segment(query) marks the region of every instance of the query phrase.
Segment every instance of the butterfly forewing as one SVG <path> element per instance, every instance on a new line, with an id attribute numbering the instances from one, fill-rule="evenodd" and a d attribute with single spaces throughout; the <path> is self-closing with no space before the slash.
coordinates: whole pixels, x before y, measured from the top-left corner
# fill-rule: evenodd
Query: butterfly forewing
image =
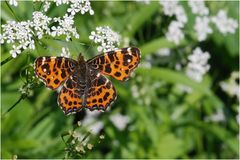
<path id="1" fill-rule="evenodd" d="M 98 70 L 103 74 L 112 76 L 114 78 L 118 80 L 123 81 L 128 79 L 131 73 L 137 66 L 140 62 L 140 51 L 138 48 L 134 47 L 130 47 L 128 48 L 123 48 L 118 50 L 107 52 L 101 55 L 95 57 L 87 62 L 89 66 Z"/>
<path id="2" fill-rule="evenodd" d="M 34 65 L 35 71 L 35 75 L 43 81 L 47 87 L 54 90 L 58 88 L 67 78 L 73 72 L 77 62 L 74 60 L 68 58 L 62 57 L 52 57 L 46 56 L 44 57 L 40 57 L 35 60 Z"/>

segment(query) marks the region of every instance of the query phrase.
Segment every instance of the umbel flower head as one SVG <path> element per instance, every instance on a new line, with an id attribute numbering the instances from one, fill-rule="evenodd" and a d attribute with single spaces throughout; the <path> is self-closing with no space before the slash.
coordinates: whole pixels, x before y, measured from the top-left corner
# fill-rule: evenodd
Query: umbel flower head
<path id="1" fill-rule="evenodd" d="M 74 15 L 79 12 L 82 14 L 89 12 L 93 16 L 94 12 L 91 7 L 91 4 L 89 0 L 55 0 L 56 5 L 69 4 L 70 8 L 67 9 L 67 13 L 62 17 L 52 17 L 54 18 L 49 17 L 44 13 L 49 9 L 51 1 L 45 1 L 43 8 L 44 12 L 38 11 L 33 12 L 32 16 L 32 20 L 22 21 L 18 22 L 14 21 L 8 21 L 2 25 L 2 34 L 0 34 L 0 44 L 7 43 L 12 44 L 13 48 L 9 51 L 13 58 L 15 58 L 26 49 L 35 49 L 35 42 L 44 37 L 44 35 L 53 37 L 60 36 L 66 36 L 66 41 L 69 41 L 72 36 L 76 38 L 80 37 L 74 25 Z M 19 4 L 14 0 L 10 0 L 8 4 L 16 6 Z M 54 24 L 55 25 L 50 28 L 50 24 Z"/>
<path id="2" fill-rule="evenodd" d="M 121 38 L 119 34 L 115 32 L 108 26 L 103 26 L 105 27 L 98 27 L 97 26 L 96 31 L 92 31 L 90 36 L 89 37 L 90 40 L 93 40 L 94 43 L 99 44 L 98 49 L 99 52 L 103 51 L 105 52 L 117 49 L 117 47 L 120 43 L 120 38 Z"/>

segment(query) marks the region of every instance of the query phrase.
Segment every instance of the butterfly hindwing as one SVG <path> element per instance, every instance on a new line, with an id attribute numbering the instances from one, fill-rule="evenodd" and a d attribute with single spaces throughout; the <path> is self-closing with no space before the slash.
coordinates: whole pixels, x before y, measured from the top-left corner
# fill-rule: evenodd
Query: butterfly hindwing
<path id="1" fill-rule="evenodd" d="M 40 57 L 35 60 L 34 65 L 35 71 L 35 75 L 43 81 L 47 87 L 54 90 L 58 88 L 67 78 L 73 72 L 77 62 L 74 60 L 68 58 L 62 57 L 54 57 L 46 56 L 44 57 Z"/>
<path id="2" fill-rule="evenodd" d="M 101 73 L 97 73 L 95 76 L 91 76 L 91 83 L 85 96 L 86 101 L 86 105 L 85 107 L 91 110 L 100 110 L 104 111 L 106 110 L 108 106 L 110 106 L 113 101 L 115 101 L 117 95 L 114 87 L 112 84 L 105 76 L 101 75 Z"/>
<path id="3" fill-rule="evenodd" d="M 58 103 L 59 105 L 62 109 L 66 115 L 80 111 L 83 107 L 83 101 L 82 97 L 84 93 L 84 90 L 85 86 L 81 86 L 78 82 L 78 78 L 77 75 L 72 74 L 69 78 L 64 84 L 59 94 L 58 99 Z"/>
<path id="4" fill-rule="evenodd" d="M 118 80 L 123 81 L 128 79 L 131 73 L 137 66 L 140 62 L 140 51 L 138 48 L 134 47 L 131 47 L 127 48 L 123 48 L 118 50 L 107 52 L 101 55 L 97 56 L 92 59 L 88 61 L 87 60 L 88 66 L 89 65 L 98 70 L 103 74 L 112 76 L 114 78 Z"/>

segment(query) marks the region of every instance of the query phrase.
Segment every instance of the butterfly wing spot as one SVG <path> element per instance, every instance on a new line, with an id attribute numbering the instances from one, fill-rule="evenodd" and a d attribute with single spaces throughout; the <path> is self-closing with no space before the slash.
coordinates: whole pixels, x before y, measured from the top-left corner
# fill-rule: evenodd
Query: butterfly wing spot
<path id="1" fill-rule="evenodd" d="M 140 51 L 138 48 L 134 47 L 128 47 L 130 48 L 125 48 L 113 51 L 108 52 L 102 55 L 96 57 L 92 59 L 87 62 L 93 68 L 100 70 L 101 73 L 107 75 L 109 75 L 118 80 L 122 81 L 127 80 L 130 76 L 131 72 L 137 67 L 140 62 Z"/>
<path id="2" fill-rule="evenodd" d="M 58 88 L 67 78 L 73 71 L 76 64 L 76 60 L 75 62 L 74 60 L 62 57 L 52 57 L 46 56 L 44 57 L 40 57 L 35 60 L 34 65 L 35 70 L 35 74 L 38 78 L 44 82 L 47 87 L 54 90 Z"/>

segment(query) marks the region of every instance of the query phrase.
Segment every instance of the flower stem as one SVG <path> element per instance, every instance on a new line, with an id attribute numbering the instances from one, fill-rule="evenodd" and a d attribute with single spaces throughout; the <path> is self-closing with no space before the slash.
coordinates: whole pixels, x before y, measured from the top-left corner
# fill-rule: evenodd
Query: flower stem
<path id="1" fill-rule="evenodd" d="M 13 59 L 13 58 L 14 57 L 10 56 L 1 62 L 1 66 L 2 66 L 6 63 Z"/>
<path id="2" fill-rule="evenodd" d="M 5 0 L 6 4 L 15 18 L 16 18 L 17 21 L 21 21 L 20 20 L 16 15 L 12 9 L 7 1 L 6 2 Z"/>
<path id="3" fill-rule="evenodd" d="M 21 100 L 22 100 L 26 97 L 22 95 L 15 104 L 11 107 L 3 114 L 2 114 L 1 118 L 2 116 L 2 118 L 6 116 L 5 115 L 13 109 L 17 104 L 21 102 Z"/>

